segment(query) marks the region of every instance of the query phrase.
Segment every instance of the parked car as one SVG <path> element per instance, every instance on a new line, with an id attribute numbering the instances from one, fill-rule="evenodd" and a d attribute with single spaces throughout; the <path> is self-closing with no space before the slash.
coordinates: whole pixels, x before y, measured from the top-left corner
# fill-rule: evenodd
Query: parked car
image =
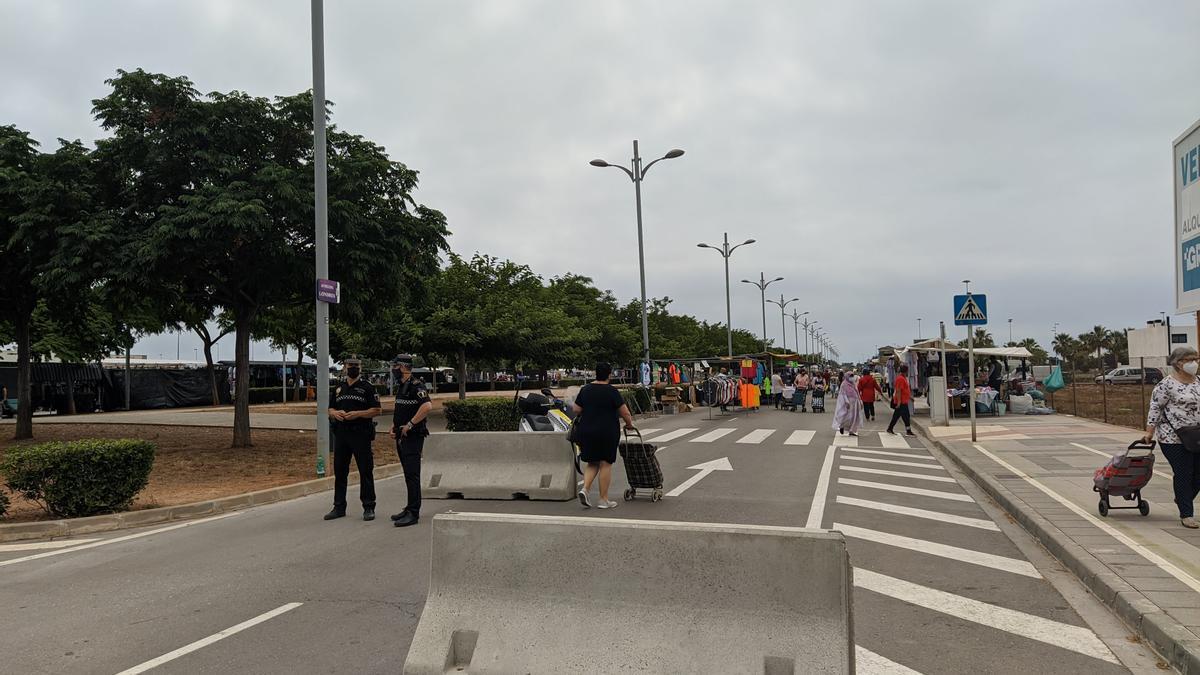
<path id="1" fill-rule="evenodd" d="M 1100 376 L 1095 377 L 1095 383 L 1112 384 L 1137 384 L 1142 382 L 1143 374 L 1141 368 L 1133 367 L 1121 367 L 1112 370 Z M 1145 384 L 1156 384 L 1162 380 L 1164 376 L 1158 368 L 1145 367 Z"/>

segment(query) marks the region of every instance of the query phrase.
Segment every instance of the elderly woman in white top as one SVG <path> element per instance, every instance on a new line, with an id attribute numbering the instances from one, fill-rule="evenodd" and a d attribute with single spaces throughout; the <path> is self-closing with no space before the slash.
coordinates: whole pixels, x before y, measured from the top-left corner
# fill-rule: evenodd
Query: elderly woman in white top
<path id="1" fill-rule="evenodd" d="M 1200 491 L 1200 454 L 1184 446 L 1177 432 L 1181 428 L 1200 425 L 1200 382 L 1197 378 L 1198 351 L 1190 347 L 1181 347 L 1172 351 L 1167 363 L 1173 368 L 1170 376 L 1162 380 L 1153 391 L 1144 441 L 1157 437 L 1163 454 L 1172 467 L 1175 499 L 1183 527 L 1195 529 L 1200 527 L 1194 516 L 1194 502 Z"/>

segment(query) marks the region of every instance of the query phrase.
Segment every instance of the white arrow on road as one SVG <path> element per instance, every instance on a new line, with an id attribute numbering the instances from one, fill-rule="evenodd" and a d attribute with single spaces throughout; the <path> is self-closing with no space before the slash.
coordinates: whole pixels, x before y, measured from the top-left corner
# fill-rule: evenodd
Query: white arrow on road
<path id="1" fill-rule="evenodd" d="M 678 496 L 714 471 L 731 471 L 734 469 L 726 456 L 718 459 L 689 467 L 690 470 L 698 470 L 698 473 L 674 489 L 665 495 L 668 497 L 673 497 Z"/>

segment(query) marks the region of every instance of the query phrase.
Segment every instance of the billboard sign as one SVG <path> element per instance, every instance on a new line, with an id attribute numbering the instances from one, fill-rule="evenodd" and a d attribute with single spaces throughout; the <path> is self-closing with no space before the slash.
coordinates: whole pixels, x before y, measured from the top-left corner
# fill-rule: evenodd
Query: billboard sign
<path id="1" fill-rule="evenodd" d="M 1174 142 L 1173 157 L 1175 234 L 1174 241 L 1176 296 L 1176 314 L 1182 314 L 1200 310 L 1200 120 Z"/>

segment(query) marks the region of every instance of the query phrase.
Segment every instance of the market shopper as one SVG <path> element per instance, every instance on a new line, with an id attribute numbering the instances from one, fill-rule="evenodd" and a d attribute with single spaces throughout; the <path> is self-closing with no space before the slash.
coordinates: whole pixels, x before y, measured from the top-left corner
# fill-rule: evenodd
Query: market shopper
<path id="1" fill-rule="evenodd" d="M 361 379 L 361 364 L 356 360 L 346 360 L 345 365 L 346 381 L 336 388 L 331 405 L 327 412 L 330 418 L 334 444 L 334 508 L 323 517 L 326 521 L 346 516 L 347 502 L 346 497 L 350 462 L 353 457 L 360 476 L 360 498 L 363 508 L 363 520 L 370 521 L 375 519 L 376 496 L 373 478 L 373 453 L 372 446 L 375 434 L 373 418 L 381 413 L 381 406 L 374 386 Z"/>
<path id="2" fill-rule="evenodd" d="M 778 372 L 774 372 L 771 377 L 771 385 L 772 397 L 775 409 L 779 409 L 782 401 L 782 394 L 784 386 L 784 380 L 782 374 Z"/>
<path id="3" fill-rule="evenodd" d="M 833 420 L 832 427 L 843 435 L 848 432 L 850 436 L 857 436 L 857 432 L 863 423 L 863 411 L 860 398 L 854 378 L 851 373 L 844 373 L 838 392 L 835 414 Z"/>
<path id="4" fill-rule="evenodd" d="M 806 412 L 807 398 L 811 384 L 811 380 L 806 368 L 801 367 L 794 381 L 794 385 L 796 389 L 800 411 Z"/>
<path id="5" fill-rule="evenodd" d="M 621 433 L 618 422 L 624 420 L 626 430 L 634 430 L 633 418 L 619 391 L 608 382 L 613 368 L 607 363 L 599 363 L 596 367 L 596 379 L 582 388 L 573 403 L 573 410 L 576 415 L 576 442 L 580 448 L 580 460 L 587 463 L 584 475 L 584 484 L 577 497 L 584 508 L 593 506 L 588 496 L 593 482 L 599 476 L 599 495 L 598 508 L 605 509 L 615 508 L 618 504 L 608 499 L 608 492 L 611 481 L 612 466 L 615 462 Z"/>
<path id="6" fill-rule="evenodd" d="M 859 379 L 857 385 L 857 389 L 863 406 L 864 416 L 866 420 L 875 420 L 875 409 L 874 405 L 877 397 L 881 397 L 882 393 L 879 384 L 869 369 L 864 368 L 862 375 Z"/>
<path id="7" fill-rule="evenodd" d="M 1174 494 L 1182 525 L 1187 528 L 1196 529 L 1200 527 L 1195 518 L 1195 501 L 1200 491 L 1200 447 L 1189 448 L 1179 434 L 1180 430 L 1200 425 L 1200 382 L 1197 378 L 1198 352 L 1190 347 L 1181 347 L 1172 351 L 1167 364 L 1173 367 L 1170 375 L 1159 382 L 1153 391 L 1143 441 L 1148 443 L 1154 438 L 1158 439 L 1162 453 L 1172 467 Z"/>
<path id="8" fill-rule="evenodd" d="M 428 432 L 426 419 L 432 408 L 432 403 L 424 382 L 412 376 L 412 355 L 402 354 L 395 357 L 391 363 L 394 380 L 397 384 L 392 425 L 389 435 L 396 441 L 397 452 L 403 471 L 407 495 L 406 508 L 399 513 L 392 515 L 391 519 L 396 527 L 407 527 L 418 523 L 421 505 L 421 469 L 423 445 Z"/>
<path id="9" fill-rule="evenodd" d="M 894 410 L 891 420 L 887 429 L 888 434 L 894 434 L 894 427 L 899 420 L 903 419 L 907 436 L 915 436 L 911 428 L 911 416 L 909 407 L 912 401 L 911 389 L 907 378 L 908 364 L 901 364 L 895 377 L 894 388 L 891 404 Z"/>

